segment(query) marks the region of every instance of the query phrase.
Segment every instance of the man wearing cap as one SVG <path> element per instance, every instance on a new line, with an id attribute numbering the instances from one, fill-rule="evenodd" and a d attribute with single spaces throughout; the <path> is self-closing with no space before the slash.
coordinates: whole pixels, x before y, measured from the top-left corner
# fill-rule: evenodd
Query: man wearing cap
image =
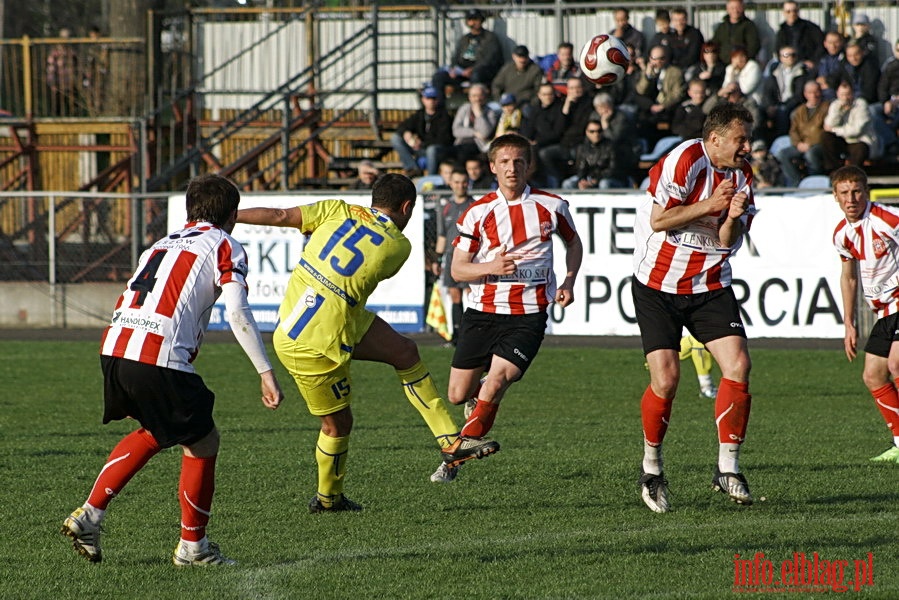
<path id="1" fill-rule="evenodd" d="M 449 68 L 440 70 L 433 76 L 433 83 L 442 97 L 448 84 L 458 88 L 464 83 L 481 83 L 489 86 L 504 62 L 501 45 L 497 36 L 491 31 L 483 27 L 485 16 L 481 10 L 469 9 L 465 15 L 465 22 L 470 31 L 458 40 Z"/>
<path id="2" fill-rule="evenodd" d="M 848 39 L 849 43 L 855 42 L 862 47 L 866 56 L 870 56 L 874 64 L 879 66 L 881 63 L 878 50 L 878 42 L 871 32 L 871 23 L 869 17 L 864 13 L 857 13 L 853 16 L 852 23 L 852 32 Z"/>
<path id="3" fill-rule="evenodd" d="M 426 167 L 429 174 L 436 174 L 438 165 L 443 157 L 448 154 L 454 143 L 451 118 L 444 107 L 439 104 L 440 93 L 432 86 L 426 86 L 421 93 L 422 108 L 415 112 L 400 124 L 391 138 L 391 144 L 402 162 L 406 176 L 415 177 L 422 175 L 417 159 L 423 157 L 427 160 Z"/>
<path id="4" fill-rule="evenodd" d="M 535 96 L 544 76 L 542 69 L 530 59 L 528 47 L 521 45 L 517 45 L 512 52 L 512 61 L 504 65 L 493 80 L 492 85 L 492 95 L 497 101 L 507 94 L 512 94 L 517 100 L 519 106 L 528 105 Z"/>

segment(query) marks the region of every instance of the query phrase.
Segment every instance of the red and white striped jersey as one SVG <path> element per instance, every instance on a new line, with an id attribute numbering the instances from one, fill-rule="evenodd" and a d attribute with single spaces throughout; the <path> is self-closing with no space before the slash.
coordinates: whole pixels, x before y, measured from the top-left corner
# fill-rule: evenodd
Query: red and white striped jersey
<path id="1" fill-rule="evenodd" d="M 553 271 L 553 257 L 552 234 L 557 233 L 568 243 L 577 235 L 567 201 L 561 197 L 527 186 L 519 199 L 508 201 L 499 190 L 489 193 L 470 206 L 457 222 L 459 234 L 452 244 L 460 250 L 474 254 L 472 263 L 490 262 L 505 244 L 507 253 L 521 255 L 515 274 L 504 276 L 491 275 L 471 283 L 470 305 L 475 309 L 484 312 L 503 314 L 525 314 L 543 312 L 554 299 L 556 291 L 556 283 Z"/>
<path id="2" fill-rule="evenodd" d="M 732 276 L 729 258 L 742 246 L 742 236 L 730 247 L 721 247 L 718 230 L 726 215 L 725 211 L 706 216 L 676 230 L 653 232 L 650 222 L 653 202 L 667 208 L 683 205 L 691 205 L 708 199 L 723 180 L 732 179 L 737 191 L 744 191 L 749 195 L 750 211 L 754 205 L 752 186 L 753 173 L 748 163 L 739 169 L 718 169 L 713 167 L 701 139 L 693 139 L 681 143 L 652 167 L 649 173 L 650 181 L 645 199 L 638 208 L 635 225 L 634 273 L 638 280 L 649 287 L 663 292 L 687 295 L 724 288 L 730 285 Z M 742 216 L 744 231 L 748 231 L 752 218 L 750 214 Z"/>
<path id="3" fill-rule="evenodd" d="M 116 303 L 110 324 L 103 333 L 100 354 L 188 372 L 195 372 L 192 363 L 198 352 L 208 324 L 211 310 L 224 283 L 236 282 L 246 287 L 247 257 L 243 247 L 226 232 L 207 222 L 187 223 L 184 229 L 172 233 L 155 243 L 141 255 L 137 271 Z"/>
<path id="4" fill-rule="evenodd" d="M 856 223 L 849 223 L 844 217 L 834 230 L 833 243 L 843 261 L 858 260 L 861 283 L 866 301 L 879 318 L 894 314 L 899 310 L 899 209 L 869 202 L 866 211 Z"/>

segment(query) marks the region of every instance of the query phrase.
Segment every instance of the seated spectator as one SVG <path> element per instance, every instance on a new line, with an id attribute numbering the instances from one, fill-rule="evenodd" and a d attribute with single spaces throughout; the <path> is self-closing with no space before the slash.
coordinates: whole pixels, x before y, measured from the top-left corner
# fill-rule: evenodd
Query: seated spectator
<path id="1" fill-rule="evenodd" d="M 500 98 L 501 111 L 498 121 L 494 137 L 498 137 L 507 133 L 520 132 L 523 120 L 522 109 L 518 107 L 518 103 L 515 94 L 507 93 Z"/>
<path id="2" fill-rule="evenodd" d="M 840 81 L 847 81 L 852 85 L 854 96 L 863 98 L 868 104 L 877 103 L 877 93 L 880 75 L 880 68 L 875 58 L 865 53 L 863 46 L 857 42 L 849 42 L 845 49 L 845 54 L 838 77 Z"/>
<path id="3" fill-rule="evenodd" d="M 799 17 L 799 1 L 789 0 L 783 4 L 784 21 L 780 25 L 775 38 L 775 53 L 779 55 L 784 47 L 791 47 L 797 54 L 798 62 L 803 63 L 809 73 L 814 70 L 824 53 L 823 39 L 824 35 L 820 27 L 814 23 Z"/>
<path id="4" fill-rule="evenodd" d="M 751 97 L 758 103 L 759 90 L 762 78 L 762 70 L 757 62 L 749 57 L 745 48 L 737 45 L 731 53 L 730 62 L 725 70 L 725 75 L 719 95 L 728 95 L 731 91 L 730 86 L 735 83 L 739 84 L 740 89 L 743 95 Z"/>
<path id="5" fill-rule="evenodd" d="M 775 158 L 769 154 L 767 145 L 764 140 L 755 140 L 751 146 L 751 151 L 750 164 L 752 168 L 754 176 L 754 182 L 756 189 L 761 189 L 769 187 L 780 187 L 784 186 L 781 166 Z"/>
<path id="6" fill-rule="evenodd" d="M 426 167 L 429 174 L 434 174 L 441 159 L 451 151 L 453 144 L 452 122 L 449 115 L 444 108 L 439 105 L 439 92 L 432 86 L 426 86 L 421 93 L 422 108 L 411 115 L 398 126 L 391 138 L 391 144 L 403 164 L 405 174 L 410 177 L 416 177 L 423 174 L 417 160 L 423 157 L 426 161 Z"/>
<path id="7" fill-rule="evenodd" d="M 539 105 L 532 112 L 531 116 L 525 120 L 521 133 L 525 137 L 533 142 L 535 151 L 538 157 L 541 150 L 559 144 L 565 128 L 566 119 L 562 112 L 562 102 L 555 93 L 553 85 L 549 83 L 543 83 L 538 90 Z M 536 181 L 545 182 L 545 169 L 540 161 L 532 161 L 537 163 L 537 171 L 535 175 Z"/>
<path id="8" fill-rule="evenodd" d="M 760 125 L 763 121 L 761 111 L 756 101 L 743 93 L 738 83 L 730 83 L 718 93 L 716 103 L 729 102 L 743 106 L 753 115 L 753 137 L 759 136 L 760 130 Z M 706 112 L 715 106 L 707 101 L 706 106 Z"/>
<path id="9" fill-rule="evenodd" d="M 538 157 L 544 170 L 546 185 L 552 188 L 558 188 L 563 179 L 571 175 L 576 147 L 584 138 L 584 130 L 593 110 L 591 99 L 586 96 L 583 82 L 579 79 L 572 78 L 567 81 L 568 91 L 562 103 L 561 110 L 564 120 L 564 128 L 558 143 L 538 150 Z"/>
<path id="10" fill-rule="evenodd" d="M 464 83 L 481 83 L 489 86 L 504 62 L 501 43 L 495 33 L 483 27 L 485 16 L 483 12 L 477 9 L 469 9 L 464 16 L 469 32 L 458 39 L 449 68 L 440 70 L 433 76 L 433 85 L 443 97 L 446 86 L 452 86 L 457 89 L 462 88 Z"/>
<path id="11" fill-rule="evenodd" d="M 575 174 L 564 181 L 562 185 L 563 189 L 589 189 L 594 188 L 605 189 L 630 187 L 628 179 L 628 173 L 618 165 L 618 154 L 615 145 L 610 141 L 604 140 L 601 134 L 602 130 L 600 123 L 594 120 L 589 120 L 585 130 L 585 139 L 575 149 Z"/>
<path id="12" fill-rule="evenodd" d="M 717 44 L 722 57 L 730 57 L 734 49 L 739 46 L 745 50 L 747 58 L 755 59 L 761 47 L 758 29 L 754 22 L 745 16 L 745 5 L 743 0 L 726 0 L 726 15 L 720 24 L 715 29 L 711 40 Z M 742 93 L 749 95 L 748 91 L 744 88 Z"/>
<path id="13" fill-rule="evenodd" d="M 781 165 L 784 177 L 784 186 L 797 187 L 803 176 L 802 168 L 806 175 L 824 174 L 823 161 L 823 149 L 821 142 L 824 121 L 831 101 L 823 100 L 822 89 L 816 80 L 810 80 L 805 83 L 803 91 L 805 102 L 794 110 L 791 116 L 789 135 L 791 144 L 781 149 L 776 156 Z"/>
<path id="14" fill-rule="evenodd" d="M 372 160 L 368 159 L 362 159 L 357 166 L 357 179 L 350 185 L 348 189 L 355 190 L 370 190 L 377 178 L 381 175 L 381 171 L 377 168 Z"/>
<path id="15" fill-rule="evenodd" d="M 614 13 L 615 28 L 609 34 L 615 36 L 626 45 L 631 45 L 635 50 L 631 55 L 632 60 L 642 61 L 643 54 L 645 49 L 645 39 L 643 34 L 629 23 L 629 11 L 624 8 L 617 8 Z"/>
<path id="16" fill-rule="evenodd" d="M 694 78 L 701 62 L 701 54 L 704 42 L 704 35 L 695 27 L 688 23 L 686 8 L 679 7 L 671 10 L 671 26 L 674 33 L 670 36 L 671 58 L 671 63 L 681 69 L 684 73 L 687 81 Z"/>
<path id="17" fill-rule="evenodd" d="M 825 172 L 829 172 L 847 163 L 861 168 L 871 154 L 871 148 L 875 142 L 873 123 L 869 116 L 868 105 L 864 98 L 855 97 L 852 85 L 844 80 L 837 88 L 837 99 L 830 105 L 824 121 L 824 133 L 822 134 L 823 166 Z"/>
<path id="18" fill-rule="evenodd" d="M 512 95 L 521 106 L 528 104 L 536 97 L 537 90 L 544 77 L 542 69 L 530 59 L 528 47 L 519 44 L 512 52 L 512 61 L 504 65 L 493 80 L 492 85 L 493 98 L 499 100 L 505 95 Z"/>
<path id="19" fill-rule="evenodd" d="M 589 90 L 591 87 L 594 93 L 598 90 L 611 96 L 616 106 L 627 114 L 631 119 L 635 119 L 638 110 L 636 99 L 635 85 L 643 70 L 637 60 L 631 60 L 626 69 L 623 77 L 611 85 L 597 86 L 585 81 L 585 85 Z M 626 45 L 630 56 L 634 56 L 635 50 L 631 45 Z"/>
<path id="20" fill-rule="evenodd" d="M 811 77 L 804 63 L 798 60 L 798 54 L 792 46 L 786 45 L 781 48 L 778 55 L 778 60 L 768 76 L 763 79 L 760 105 L 767 120 L 769 129 L 768 138 L 772 139 L 788 133 L 790 124 L 790 116 L 794 109 L 802 103 L 804 85 Z"/>
<path id="21" fill-rule="evenodd" d="M 660 125 L 664 123 L 666 128 L 670 123 L 675 108 L 685 97 L 685 84 L 681 70 L 670 64 L 670 49 L 660 46 L 655 46 L 649 50 L 649 63 L 635 84 L 635 100 L 638 106 L 637 122 L 641 128 L 640 135 L 652 144 L 663 135 L 660 131 Z"/>
<path id="22" fill-rule="evenodd" d="M 618 154 L 618 165 L 631 179 L 636 177 L 638 158 L 643 151 L 639 139 L 636 134 L 636 129 L 630 117 L 623 111 L 616 107 L 612 98 L 609 94 L 602 92 L 595 95 L 592 102 L 594 111 L 589 120 L 598 120 L 602 131 L 602 138 L 614 145 Z"/>
<path id="23" fill-rule="evenodd" d="M 879 66 L 881 63 L 877 40 L 871 32 L 871 25 L 869 17 L 864 13 L 855 13 L 852 19 L 851 31 L 847 45 L 855 43 L 861 47 L 865 55 L 871 57 L 874 64 Z"/>
<path id="24" fill-rule="evenodd" d="M 454 155 L 457 160 L 461 161 L 473 156 L 478 157 L 485 155 L 490 141 L 493 139 L 498 119 L 496 113 L 487 106 L 489 92 L 487 86 L 476 82 L 470 86 L 468 93 L 469 102 L 461 106 L 458 110 L 453 121 L 452 130 L 455 139 L 454 146 Z"/>
<path id="25" fill-rule="evenodd" d="M 574 47 L 572 43 L 568 42 L 562 42 L 557 49 L 556 58 L 551 67 L 546 71 L 545 76 L 546 81 L 552 83 L 557 94 L 564 96 L 567 92 L 567 80 L 573 77 L 580 78 L 582 75 L 579 64 L 574 55 Z"/>
<path id="26" fill-rule="evenodd" d="M 876 109 L 878 118 L 882 121 L 884 134 L 883 144 L 886 149 L 894 145 L 899 135 L 899 40 L 897 40 L 893 47 L 894 58 L 886 64 L 881 75 L 878 88 L 878 98 L 879 102 Z M 891 148 L 889 153 L 894 155 L 898 153 L 896 148 Z"/>
<path id="27" fill-rule="evenodd" d="M 705 81 L 707 95 L 711 98 L 715 97 L 723 84 L 727 66 L 721 59 L 717 45 L 713 42 L 705 42 L 702 47 L 701 61 L 694 74 L 690 79 L 699 79 Z"/>
<path id="28" fill-rule="evenodd" d="M 693 79 L 687 86 L 688 99 L 679 104 L 675 109 L 671 126 L 671 133 L 680 137 L 685 140 L 696 138 L 701 138 L 706 115 L 703 108 L 707 99 L 706 84 L 702 79 Z"/>
<path id="29" fill-rule="evenodd" d="M 495 176 L 489 170 L 480 158 L 469 158 L 465 163 L 465 170 L 468 176 L 469 182 L 469 189 L 474 190 L 495 190 L 497 185 Z"/>
<path id="30" fill-rule="evenodd" d="M 833 100 L 836 96 L 836 90 L 842 70 L 844 39 L 840 32 L 830 31 L 825 34 L 823 46 L 825 50 L 817 65 L 816 78 L 822 90 L 822 97 L 826 100 Z"/>

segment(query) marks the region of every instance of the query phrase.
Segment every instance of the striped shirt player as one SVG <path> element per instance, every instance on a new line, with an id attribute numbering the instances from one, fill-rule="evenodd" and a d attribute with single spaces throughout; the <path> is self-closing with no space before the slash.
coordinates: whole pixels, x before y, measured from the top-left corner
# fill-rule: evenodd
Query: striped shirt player
<path id="1" fill-rule="evenodd" d="M 206 535 L 215 485 L 215 463 L 220 440 L 212 415 L 215 397 L 192 366 L 202 342 L 214 303 L 221 297 L 234 335 L 260 375 L 262 402 L 267 408 L 276 408 L 284 397 L 265 352 L 265 347 L 247 301 L 247 257 L 242 247 L 230 234 L 235 225 L 240 195 L 236 187 L 224 177 L 211 174 L 192 179 L 185 194 L 189 224 L 154 243 L 140 258 L 137 270 L 116 302 L 111 321 L 102 336 L 100 361 L 104 377 L 104 423 L 132 417 L 141 426 L 120 440 L 103 466 L 85 503 L 64 520 L 61 532 L 72 539 L 75 551 L 92 562 L 101 562 L 100 525 L 110 502 L 145 464 L 164 448 L 181 444 L 183 453 L 178 495 L 181 508 L 181 538 L 172 557 L 175 566 L 233 564 Z"/>
<path id="2" fill-rule="evenodd" d="M 553 268 L 553 234 L 559 234 L 566 244 L 570 243 L 577 235 L 567 201 L 556 195 L 532 189 L 528 185 L 518 198 L 507 200 L 499 189 L 477 200 L 462 216 L 457 223 L 459 234 L 453 242 L 456 249 L 473 254 L 472 263 L 491 262 L 497 253 L 503 251 L 519 255 L 514 272 L 506 275 L 487 275 L 471 283 L 470 307 L 481 312 L 518 315 L 545 312 L 555 298 L 556 284 Z"/>
<path id="3" fill-rule="evenodd" d="M 158 241 L 142 255 L 137 271 L 116 303 L 111 322 L 103 333 L 101 354 L 191 373 L 195 372 L 193 365 L 208 325 L 212 308 L 225 284 L 233 282 L 246 288 L 247 256 L 242 246 L 226 232 L 208 222 L 194 222 Z"/>
<path id="4" fill-rule="evenodd" d="M 417 409 L 433 433 L 441 451 L 442 462 L 432 480 L 448 481 L 453 478 L 443 475 L 455 463 L 497 452 L 498 444 L 491 440 L 463 440 L 413 341 L 400 335 L 385 321 L 366 308 L 366 302 L 380 282 L 397 274 L 413 250 L 403 231 L 411 217 L 417 197 L 415 186 L 405 175 L 385 174 L 374 182 L 370 208 L 332 199 L 284 209 L 254 208 L 239 210 L 238 218 L 241 223 L 294 228 L 307 237 L 302 254 L 291 275 L 279 312 L 279 323 L 272 339 L 279 358 L 294 380 L 311 413 L 320 419 L 321 425 L 315 449 L 318 472 L 317 490 L 308 507 L 311 513 L 361 510 L 361 506 L 344 496 L 344 480 L 353 421 L 352 404 L 354 386 L 350 374 L 352 359 L 375 361 L 393 366 L 408 400 Z"/>
<path id="5" fill-rule="evenodd" d="M 671 230 L 653 231 L 650 224 L 650 214 L 654 203 L 667 209 L 676 206 L 688 206 L 708 199 L 716 187 L 725 179 L 731 180 L 736 191 L 745 191 L 750 206 L 754 205 L 751 186 L 753 175 L 748 163 L 739 168 L 716 169 L 711 163 L 701 139 L 684 141 L 652 167 L 649 173 L 650 181 L 645 199 L 639 207 L 635 225 L 636 249 L 634 256 L 634 274 L 639 281 L 652 289 L 675 294 L 691 294 L 720 289 L 730 285 L 732 277 L 729 259 L 742 246 L 742 237 L 738 237 L 734 244 L 727 246 L 721 245 L 718 229 L 727 212 L 720 211 L 707 215 Z M 742 217 L 744 232 L 750 228 L 752 217 L 750 211 Z"/>
<path id="6" fill-rule="evenodd" d="M 499 404 L 510 385 L 522 378 L 539 350 L 545 334 L 548 306 L 554 302 L 564 308 L 574 301 L 573 285 L 582 260 L 583 249 L 566 201 L 558 196 L 532 188 L 526 184 L 533 158 L 533 150 L 529 141 L 518 134 L 506 134 L 493 139 L 488 152 L 490 168 L 497 178 L 498 188 L 474 203 L 459 220 L 452 266 L 453 278 L 471 283 L 469 307 L 463 315 L 450 375 L 449 398 L 453 404 L 466 403 L 466 422 L 461 434 L 477 438 L 486 435 L 493 425 Z M 566 272 L 562 283 L 557 286 L 553 268 L 553 235 L 559 235 L 566 248 Z"/>
<path id="7" fill-rule="evenodd" d="M 847 358 L 851 361 L 856 357 L 858 337 L 856 326 L 858 289 L 860 283 L 866 301 L 877 317 L 864 348 L 865 360 L 863 380 L 892 434 L 892 443 L 887 450 L 871 459 L 876 462 L 899 463 L 899 392 L 890 363 L 899 353 L 899 209 L 870 202 L 867 176 L 863 170 L 854 166 L 844 166 L 830 173 L 833 194 L 844 216 L 833 232 L 833 242 L 842 262 L 840 283 L 845 330 L 844 347 Z"/>
<path id="8" fill-rule="evenodd" d="M 896 314 L 899 310 L 899 209 L 868 201 L 867 207 L 858 220 L 851 222 L 846 218 L 842 219 L 833 232 L 833 243 L 843 262 L 857 260 L 864 298 L 879 319 Z"/>
<path id="9" fill-rule="evenodd" d="M 644 503 L 654 512 L 667 512 L 670 507 L 663 470 L 662 445 L 671 417 L 671 411 L 680 376 L 679 352 L 684 329 L 707 348 L 721 368 L 722 376 L 715 400 L 714 412 L 719 444 L 718 460 L 712 479 L 713 487 L 741 505 L 753 503 L 745 478 L 738 468 L 739 449 L 745 438 L 751 398 L 747 382 L 751 364 L 739 306 L 731 287 L 732 275 L 729 259 L 737 251 L 754 215 L 751 167 L 745 162 L 750 150 L 751 113 L 740 105 L 728 103 L 715 106 L 706 118 L 702 138 L 682 142 L 650 169 L 647 195 L 636 214 L 633 292 L 635 311 L 651 380 L 641 399 L 644 451 L 639 482 Z"/>

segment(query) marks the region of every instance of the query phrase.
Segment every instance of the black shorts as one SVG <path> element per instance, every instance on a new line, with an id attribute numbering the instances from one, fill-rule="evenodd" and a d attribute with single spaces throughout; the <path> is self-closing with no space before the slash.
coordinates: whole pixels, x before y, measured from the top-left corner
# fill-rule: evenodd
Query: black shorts
<path id="1" fill-rule="evenodd" d="M 104 376 L 104 399 L 105 407 L 103 423 L 130 417 L 135 419 L 150 432 L 162 448 L 178 445 L 192 445 L 210 433 L 215 426 L 212 416 L 215 395 L 207 388 L 199 375 L 142 363 L 126 359 L 101 356 L 101 366 Z"/>
<path id="2" fill-rule="evenodd" d="M 881 357 L 888 358 L 892 343 L 899 338 L 899 314 L 893 314 L 877 320 L 873 327 L 868 337 L 864 350 L 867 353 Z"/>
<path id="3" fill-rule="evenodd" d="M 681 295 L 658 291 L 643 284 L 635 278 L 631 282 L 636 316 L 641 333 L 644 355 L 659 349 L 679 350 L 684 326 L 699 341 L 704 344 L 717 339 L 734 335 L 745 338 L 745 330 L 734 293 L 730 287 L 707 292 Z"/>
<path id="4" fill-rule="evenodd" d="M 547 312 L 519 315 L 514 315 L 487 313 L 468 308 L 464 313 L 458 335 L 458 339 L 452 363 L 453 368 L 463 369 L 488 368 L 493 354 L 505 359 L 516 365 L 524 375 L 539 350 L 545 335 Z"/>

